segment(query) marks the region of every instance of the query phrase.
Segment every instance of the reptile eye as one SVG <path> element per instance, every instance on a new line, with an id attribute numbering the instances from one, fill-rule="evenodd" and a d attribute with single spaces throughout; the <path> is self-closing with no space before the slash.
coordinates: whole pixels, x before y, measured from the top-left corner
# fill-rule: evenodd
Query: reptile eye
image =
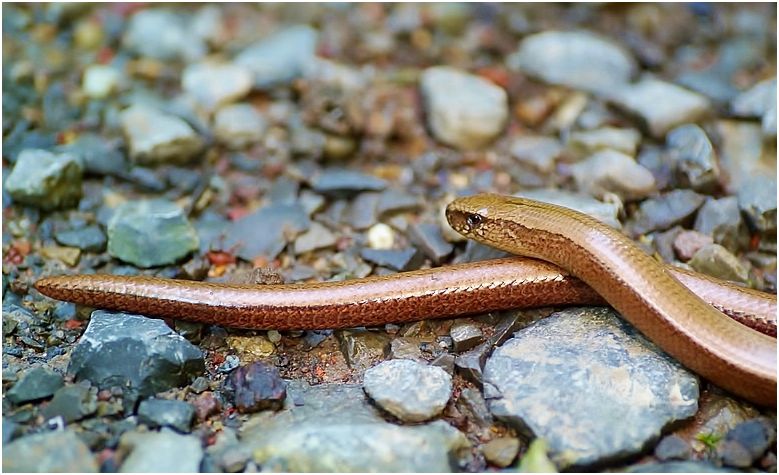
<path id="1" fill-rule="evenodd" d="M 468 214 L 466 218 L 466 222 L 470 228 L 474 229 L 478 227 L 482 224 L 483 219 L 481 215 L 475 214 Z"/>

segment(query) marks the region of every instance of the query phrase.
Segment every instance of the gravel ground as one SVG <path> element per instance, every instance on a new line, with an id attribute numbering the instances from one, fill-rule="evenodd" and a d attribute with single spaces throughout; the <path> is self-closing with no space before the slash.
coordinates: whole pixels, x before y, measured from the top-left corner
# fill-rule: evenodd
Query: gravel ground
<path id="1" fill-rule="evenodd" d="M 31 287 L 40 276 L 85 273 L 144 275 L 222 282 L 250 282 L 253 268 L 266 268 L 282 282 L 343 280 L 497 257 L 501 253 L 462 239 L 446 225 L 441 209 L 455 197 L 485 192 L 521 195 L 578 209 L 620 229 L 659 260 L 776 293 L 776 6 L 772 4 L 450 4 L 182 5 L 142 4 L 3 4 L 3 471 L 47 471 L 390 471 L 776 471 L 776 413 L 739 400 L 691 373 L 644 338 L 609 308 L 548 308 L 333 331 L 249 331 L 91 309 L 45 298 Z"/>

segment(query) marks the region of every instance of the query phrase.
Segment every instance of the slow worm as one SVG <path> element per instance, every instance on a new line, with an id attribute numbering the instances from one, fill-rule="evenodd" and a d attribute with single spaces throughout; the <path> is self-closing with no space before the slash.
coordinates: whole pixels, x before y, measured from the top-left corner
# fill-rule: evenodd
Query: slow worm
<path id="1" fill-rule="evenodd" d="M 510 252 L 547 260 L 515 257 L 339 282 L 273 285 L 231 285 L 158 278 L 103 275 L 46 276 L 35 283 L 36 289 L 50 297 L 96 307 L 242 328 L 265 329 L 318 329 L 353 327 L 539 306 L 611 304 L 653 341 L 684 364 L 722 386 L 762 404 L 775 405 L 775 339 L 759 333 L 726 317 L 711 305 L 729 314 L 732 318 L 768 334 L 776 335 L 776 296 L 744 288 L 692 272 L 658 264 L 618 232 L 580 213 L 546 204 L 490 195 L 455 200 L 446 212 L 452 226 L 464 235 Z M 726 384 L 722 378 L 734 377 L 735 384 Z"/>

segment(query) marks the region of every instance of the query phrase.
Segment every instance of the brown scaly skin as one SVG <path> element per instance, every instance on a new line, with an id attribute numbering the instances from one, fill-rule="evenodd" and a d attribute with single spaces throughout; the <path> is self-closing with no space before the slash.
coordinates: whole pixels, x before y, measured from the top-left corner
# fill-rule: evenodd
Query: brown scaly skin
<path id="1" fill-rule="evenodd" d="M 56 276 L 41 279 L 35 285 L 40 292 L 51 297 L 96 307 L 134 312 L 149 315 L 254 329 L 316 329 L 379 325 L 386 323 L 471 314 L 511 308 L 563 305 L 602 305 L 605 301 L 593 289 L 556 266 L 534 259 L 514 257 L 341 282 L 281 285 L 232 285 L 143 277 L 128 277 L 105 275 Z M 767 334 L 776 335 L 776 296 L 743 288 L 698 274 L 661 265 L 644 255 L 653 266 L 666 270 L 709 303 L 729 314 L 733 318 Z M 515 236 L 493 231 L 502 242 L 491 242 L 478 235 L 471 235 L 468 227 L 463 225 L 474 213 L 464 200 L 450 205 L 448 216 L 454 228 L 468 236 L 514 252 L 520 250 L 507 243 Z M 581 232 L 580 213 L 566 210 L 562 220 L 556 224 L 563 228 L 569 225 Z M 523 217 L 509 214 L 501 225 L 511 226 L 513 234 Z M 491 206 L 506 206 L 506 198 L 488 195 Z M 643 253 L 623 237 L 620 245 L 632 248 L 629 254 Z M 568 245 L 560 250 L 564 256 L 573 246 Z M 720 314 L 704 303 L 707 312 Z M 609 235 L 622 235 L 611 229 Z M 490 229 L 489 225 L 480 227 L 482 231 Z M 602 285 L 608 287 L 614 283 L 610 281 Z M 685 296 L 691 293 L 682 287 Z M 604 245 L 614 245 L 605 240 Z"/>
<path id="2" fill-rule="evenodd" d="M 447 208 L 447 217 L 453 228 L 465 236 L 505 251 L 537 258 L 556 264 L 589 285 L 646 336 L 684 365 L 718 385 L 757 404 L 776 407 L 776 339 L 739 324 L 714 308 L 685 287 L 661 265 L 642 251 L 624 235 L 591 217 L 562 207 L 526 199 L 484 194 L 455 200 Z"/>

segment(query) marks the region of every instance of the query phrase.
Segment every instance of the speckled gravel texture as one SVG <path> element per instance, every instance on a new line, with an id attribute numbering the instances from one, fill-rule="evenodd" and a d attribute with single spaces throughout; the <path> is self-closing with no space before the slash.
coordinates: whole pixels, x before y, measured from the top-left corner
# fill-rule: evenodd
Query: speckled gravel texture
<path id="1" fill-rule="evenodd" d="M 3 287 L 2 422 L 4 471 L 362 471 L 606 471 L 727 470 L 776 471 L 776 414 L 733 397 L 685 370 L 607 308 L 548 308 L 333 331 L 249 331 L 91 309 L 45 298 L 31 287 L 40 276 L 85 273 L 143 275 L 220 282 L 301 282 L 351 279 L 497 257 L 502 253 L 463 240 L 447 226 L 441 210 L 452 198 L 483 192 L 520 195 L 573 207 L 616 227 L 657 259 L 776 293 L 776 6 L 772 4 L 192 4 L 3 4 L 3 9 Z"/>

